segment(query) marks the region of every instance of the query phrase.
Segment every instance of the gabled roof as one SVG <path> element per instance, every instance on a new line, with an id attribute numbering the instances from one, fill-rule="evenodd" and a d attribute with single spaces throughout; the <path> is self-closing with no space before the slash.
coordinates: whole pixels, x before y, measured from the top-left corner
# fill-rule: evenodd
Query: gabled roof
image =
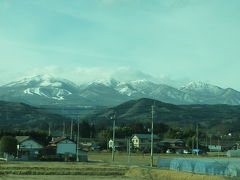
<path id="1" fill-rule="evenodd" d="M 30 136 L 17 136 L 14 138 L 16 138 L 18 143 L 21 143 L 29 139 L 31 139 Z"/>
<path id="2" fill-rule="evenodd" d="M 18 144 L 21 145 L 21 143 L 25 142 L 25 141 L 29 140 L 33 141 L 43 147 L 44 146 L 41 142 L 37 141 L 30 136 L 16 136 L 15 139 L 16 139 Z"/>
<path id="3" fill-rule="evenodd" d="M 55 144 L 55 145 L 65 140 L 68 140 L 73 142 L 75 142 L 66 137 L 61 137 L 57 138 L 49 143 L 53 145 Z"/>
<path id="4" fill-rule="evenodd" d="M 151 134 L 133 134 L 132 138 L 133 137 L 136 136 L 140 139 L 151 139 Z M 157 135 L 153 135 L 153 138 L 156 139 L 160 139 Z"/>
<path id="5" fill-rule="evenodd" d="M 66 139 L 66 137 L 59 137 L 50 142 L 52 144 L 56 144 Z"/>
<path id="6" fill-rule="evenodd" d="M 127 139 L 116 139 L 117 138 L 113 139 L 116 141 L 114 142 L 127 142 Z M 109 138 L 109 141 L 113 141 L 112 137 L 110 140 Z"/>

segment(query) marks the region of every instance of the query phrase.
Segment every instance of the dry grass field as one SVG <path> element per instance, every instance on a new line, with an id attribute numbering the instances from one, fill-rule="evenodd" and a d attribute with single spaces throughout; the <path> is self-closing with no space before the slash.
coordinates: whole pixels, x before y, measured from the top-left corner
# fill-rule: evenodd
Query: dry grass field
<path id="1" fill-rule="evenodd" d="M 112 164 L 111 153 L 97 153 L 89 152 L 89 163 L 61 162 L 0 162 L 0 180 L 66 180 L 64 179 L 73 180 L 108 180 L 112 179 L 119 180 L 139 180 L 143 179 L 150 180 L 236 180 L 240 178 L 234 178 L 219 176 L 200 175 L 196 174 L 153 168 L 149 168 L 150 159 L 149 155 L 139 154 L 132 154 L 131 159 L 131 166 L 128 162 L 128 157 L 123 153 L 116 153 L 115 160 L 114 164 Z M 159 158 L 170 157 L 176 157 L 176 155 L 158 155 L 160 156 L 155 156 L 154 160 L 155 164 Z M 133 165 L 137 164 L 141 166 Z"/>

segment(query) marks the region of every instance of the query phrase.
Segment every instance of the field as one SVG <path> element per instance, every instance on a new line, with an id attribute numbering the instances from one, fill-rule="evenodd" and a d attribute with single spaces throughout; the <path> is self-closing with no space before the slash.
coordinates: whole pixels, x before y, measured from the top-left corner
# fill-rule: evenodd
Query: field
<path id="1" fill-rule="evenodd" d="M 167 170 L 149 167 L 150 159 L 149 155 L 141 154 L 132 154 L 130 163 L 128 160 L 128 156 L 123 153 L 117 153 L 115 157 L 115 162 L 111 164 L 111 153 L 89 153 L 89 163 L 61 162 L 0 162 L 0 180 L 58 180 L 62 180 L 69 179 L 73 180 L 77 179 L 86 180 L 108 180 L 112 179 L 121 180 L 125 179 L 128 180 L 146 179 L 155 180 L 196 180 L 235 180 L 238 178 L 230 178 L 219 176 L 198 175 L 196 174 Z M 158 156 L 155 156 L 154 162 L 157 162 L 157 159 L 172 156 L 177 156 L 175 155 L 162 155 Z"/>

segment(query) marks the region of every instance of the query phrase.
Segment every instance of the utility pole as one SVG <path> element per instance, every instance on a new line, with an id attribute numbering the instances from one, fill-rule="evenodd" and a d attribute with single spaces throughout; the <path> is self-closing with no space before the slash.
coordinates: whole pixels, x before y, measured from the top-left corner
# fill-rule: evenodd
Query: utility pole
<path id="1" fill-rule="evenodd" d="M 196 145 L 197 153 L 197 157 L 199 154 L 198 150 L 199 152 L 199 142 L 198 133 L 199 135 L 198 128 L 198 124 L 197 122 L 196 131 Z"/>
<path id="2" fill-rule="evenodd" d="M 70 138 L 72 141 L 73 137 L 73 120 L 71 120 L 71 134 Z"/>
<path id="3" fill-rule="evenodd" d="M 151 129 L 151 167 L 153 167 L 153 126 L 154 112 L 154 105 L 152 105 L 152 116 Z"/>
<path id="4" fill-rule="evenodd" d="M 65 123 L 63 123 L 63 137 L 65 137 Z"/>
<path id="5" fill-rule="evenodd" d="M 110 118 L 113 119 L 113 138 L 112 151 L 112 160 L 114 163 L 115 157 L 115 125 L 116 121 L 115 123 L 116 117 L 116 113 L 114 113 L 113 117 Z"/>
<path id="6" fill-rule="evenodd" d="M 129 138 L 128 141 L 128 162 L 130 165 L 131 152 L 131 138 Z"/>
<path id="7" fill-rule="evenodd" d="M 212 134 L 210 134 L 210 142 L 209 143 L 211 147 L 212 144 Z M 211 153 L 211 148 L 210 151 Z"/>
<path id="8" fill-rule="evenodd" d="M 51 124 L 49 122 L 49 128 L 48 135 L 50 138 L 51 134 Z"/>
<path id="9" fill-rule="evenodd" d="M 76 152 L 77 158 L 77 162 L 79 162 L 79 154 L 78 150 L 79 144 L 79 128 L 80 130 L 79 125 L 79 117 L 78 115 L 77 125 L 78 123 L 78 127 L 77 130 L 78 128 L 77 137 L 77 147 Z"/>

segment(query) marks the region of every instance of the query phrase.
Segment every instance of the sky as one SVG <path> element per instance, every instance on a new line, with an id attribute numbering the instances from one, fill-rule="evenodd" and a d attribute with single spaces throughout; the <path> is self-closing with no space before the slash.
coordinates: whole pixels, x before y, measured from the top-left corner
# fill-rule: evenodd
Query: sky
<path id="1" fill-rule="evenodd" d="M 240 63 L 240 0 L 70 0 L 0 0 L 0 84 L 15 80 L 20 77 L 48 73 L 74 80 L 78 82 L 112 76 L 124 79 L 150 79 L 184 83 L 188 81 L 202 81 L 217 85 L 225 88 L 230 87 L 240 91 L 240 84 L 238 80 Z"/>

